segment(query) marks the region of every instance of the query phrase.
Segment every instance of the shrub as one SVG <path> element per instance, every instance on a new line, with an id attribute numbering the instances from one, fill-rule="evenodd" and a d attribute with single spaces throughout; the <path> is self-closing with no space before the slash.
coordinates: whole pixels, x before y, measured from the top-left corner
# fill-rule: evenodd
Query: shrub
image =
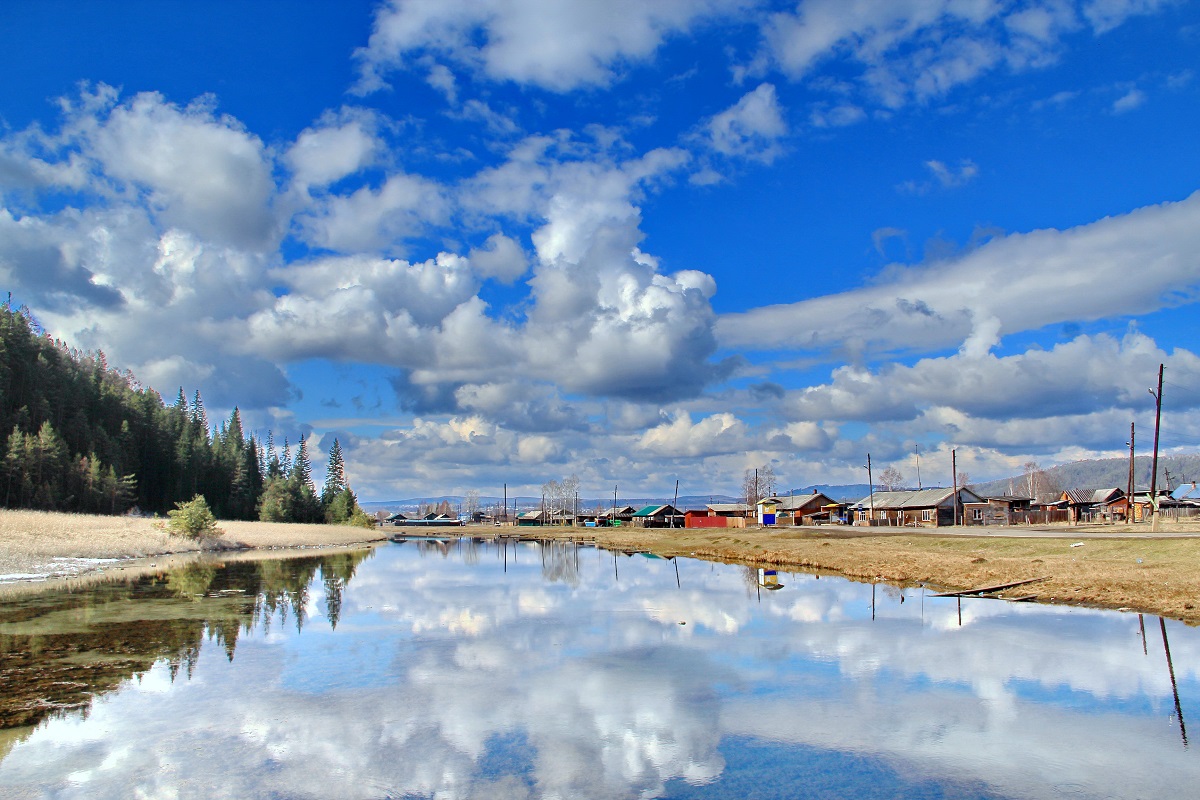
<path id="1" fill-rule="evenodd" d="M 169 519 L 167 523 L 168 530 L 188 538 L 197 539 L 206 537 L 223 535 L 224 531 L 217 527 L 216 520 L 211 512 L 205 499 L 202 495 L 197 494 L 191 501 L 176 503 L 176 508 L 168 512 Z"/>

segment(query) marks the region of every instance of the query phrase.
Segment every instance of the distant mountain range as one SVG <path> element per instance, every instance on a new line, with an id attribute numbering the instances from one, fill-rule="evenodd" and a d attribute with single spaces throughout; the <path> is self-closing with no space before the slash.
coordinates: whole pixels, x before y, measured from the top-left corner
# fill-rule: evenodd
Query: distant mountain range
<path id="1" fill-rule="evenodd" d="M 456 495 L 444 495 L 384 501 L 359 502 L 360 506 L 370 514 L 380 510 L 392 512 L 416 510 L 423 505 L 438 504 L 444 501 L 456 510 L 460 508 L 463 498 Z M 710 495 L 681 495 L 678 499 L 679 509 L 702 508 L 709 503 L 727 503 L 740 502 L 740 498 L 736 498 L 725 495 L 714 494 Z M 674 500 L 673 496 L 659 497 L 617 497 L 617 503 L 621 506 L 627 505 L 637 508 L 648 505 L 671 504 Z M 542 501 L 541 496 L 509 496 L 508 501 L 509 509 L 529 510 L 538 508 Z M 603 498 L 579 498 L 580 509 L 594 510 L 597 506 L 607 509 L 613 506 L 613 497 Z M 484 511 L 500 507 L 505 500 L 501 496 L 479 496 L 479 506 Z"/>

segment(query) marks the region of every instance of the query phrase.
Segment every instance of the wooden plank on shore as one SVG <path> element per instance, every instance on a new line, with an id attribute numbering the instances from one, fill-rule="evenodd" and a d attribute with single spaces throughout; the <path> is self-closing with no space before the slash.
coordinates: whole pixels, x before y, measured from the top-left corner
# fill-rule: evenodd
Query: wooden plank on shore
<path id="1" fill-rule="evenodd" d="M 1041 577 L 1029 579 L 997 585 L 981 587 L 973 589 L 943 593 L 932 595 L 932 597 L 958 597 L 983 594 L 992 593 L 1032 583 L 1048 580 L 1050 576 Z"/>

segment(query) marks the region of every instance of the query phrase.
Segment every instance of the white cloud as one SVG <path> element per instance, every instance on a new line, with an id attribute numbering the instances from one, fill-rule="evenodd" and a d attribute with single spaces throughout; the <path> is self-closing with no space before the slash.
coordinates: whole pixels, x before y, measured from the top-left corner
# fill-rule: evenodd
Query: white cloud
<path id="1" fill-rule="evenodd" d="M 217 117 L 205 100 L 181 109 L 156 93 L 143 93 L 113 108 L 106 118 L 97 118 L 87 137 L 88 151 L 100 164 L 107 176 L 146 194 L 147 203 L 164 225 L 181 227 L 214 242 L 250 248 L 272 247 L 281 229 L 270 208 L 276 187 L 271 176 L 271 158 L 262 142 L 230 117 Z"/>
<path id="2" fill-rule="evenodd" d="M 793 79 L 810 78 L 826 62 L 845 59 L 860 68 L 859 83 L 873 101 L 889 109 L 936 99 L 990 71 L 1005 68 L 1016 71 L 1047 66 L 1059 58 L 1067 36 L 1088 25 L 1098 35 L 1116 27 L 1133 15 L 1152 13 L 1173 0 L 1040 0 L 1026 4 L 1001 3 L 990 0 L 803 0 L 792 11 L 770 14 L 763 27 L 769 58 Z"/>
<path id="3" fill-rule="evenodd" d="M 297 215 L 296 222 L 303 238 L 310 246 L 341 252 L 351 252 L 367 250 L 403 251 L 407 240 L 422 235 L 429 225 L 444 224 L 448 219 L 450 206 L 440 185 L 421 176 L 398 173 L 389 176 L 380 188 L 362 187 L 347 195 L 328 196 L 317 199 L 314 210 Z"/>
<path id="4" fill-rule="evenodd" d="M 787 305 L 766 307 L 721 317 L 717 329 L 722 346 L 761 348 L 789 347 L 816 352 L 868 353 L 906 349 L 925 351 L 965 345 L 987 348 L 997 337 L 1061 322 L 1138 314 L 1195 301 L 1200 295 L 1200 193 L 1183 200 L 1149 207 L 1063 231 L 1045 230 L 997 238 L 960 257 L 921 266 L 893 270 L 870 286 Z M 1127 279 L 1132 269 L 1137 269 L 1138 281 Z"/>
<path id="5" fill-rule="evenodd" d="M 484 247 L 472 249 L 468 255 L 468 259 L 475 270 L 481 277 L 495 279 L 503 283 L 512 283 L 528 271 L 529 265 L 525 252 L 516 240 L 497 232 L 488 238 Z"/>
<path id="6" fill-rule="evenodd" d="M 1087 414 L 1111 408 L 1138 409 L 1146 407 L 1145 386 L 1160 362 L 1185 385 L 1200 383 L 1200 357 L 1183 348 L 1167 354 L 1145 335 L 1133 331 L 1120 340 L 1107 336 L 1081 336 L 1047 350 L 1032 350 L 1003 358 L 986 353 L 921 359 L 911 366 L 889 364 L 876 371 L 848 366 L 835 369 L 830 383 L 795 392 L 785 402 L 791 414 L 806 420 L 861 420 L 916 419 L 924 408 L 946 407 L 964 414 L 993 421 Z"/>
<path id="7" fill-rule="evenodd" d="M 745 450 L 749 433 L 747 426 L 730 412 L 710 415 L 694 423 L 688 413 L 677 414 L 673 419 L 648 430 L 641 436 L 637 446 L 653 455 L 671 458 L 693 458 L 721 454 L 736 453 Z"/>
<path id="8" fill-rule="evenodd" d="M 742 97 L 735 105 L 716 115 L 704 123 L 704 132 L 710 147 L 722 155 L 743 157 L 770 163 L 779 153 L 778 140 L 787 133 L 787 126 L 783 118 L 774 85 L 764 83 Z"/>
<path id="9" fill-rule="evenodd" d="M 356 54 L 362 72 L 357 91 L 368 93 L 386 85 L 386 73 L 412 62 L 413 57 L 424 54 L 499 81 L 512 81 L 562 92 L 582 86 L 606 86 L 616 79 L 624 64 L 649 60 L 668 36 L 685 33 L 700 20 L 744 5 L 743 0 L 659 0 L 653 3 L 619 0 L 600 4 L 583 0 L 571 0 L 549 4 L 532 0 L 414 0 L 402 3 L 392 0 L 378 9 L 369 43 Z"/>
<path id="10" fill-rule="evenodd" d="M 368 120 L 363 118 L 352 118 L 345 121 L 332 119 L 303 131 L 287 151 L 284 159 L 291 169 L 296 181 L 303 187 L 322 187 L 353 174 L 374 162 L 383 146 Z"/>
<path id="11" fill-rule="evenodd" d="M 1112 103 L 1112 112 L 1115 114 L 1122 114 L 1133 110 L 1145 104 L 1147 98 L 1145 93 L 1141 89 L 1133 88 Z"/>
<path id="12" fill-rule="evenodd" d="M 924 165 L 930 174 L 933 181 L 907 181 L 898 187 L 902 191 L 914 194 L 925 194 L 936 187 L 944 189 L 960 188 L 978 177 L 979 171 L 978 167 L 970 159 L 963 159 L 959 164 L 957 170 L 941 161 L 937 160 L 926 161 Z"/>

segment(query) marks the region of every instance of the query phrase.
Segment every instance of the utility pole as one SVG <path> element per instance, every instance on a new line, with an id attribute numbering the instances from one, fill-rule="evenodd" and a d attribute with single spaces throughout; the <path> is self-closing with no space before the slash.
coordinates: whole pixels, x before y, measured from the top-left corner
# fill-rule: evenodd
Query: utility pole
<path id="1" fill-rule="evenodd" d="M 870 454 L 868 452 L 866 468 L 868 472 L 868 478 L 870 489 L 870 517 L 869 524 L 874 525 L 874 499 L 873 480 L 871 460 Z"/>
<path id="2" fill-rule="evenodd" d="M 1152 512 L 1152 531 L 1158 532 L 1159 528 L 1159 505 L 1157 495 L 1157 474 L 1162 398 L 1163 375 L 1164 365 L 1160 363 L 1158 375 L 1157 393 L 1153 390 L 1148 390 L 1156 401 L 1156 411 L 1150 497 Z"/>
<path id="3" fill-rule="evenodd" d="M 914 453 L 916 468 L 916 472 L 918 484 L 918 490 L 922 489 L 920 473 L 919 454 L 919 444 L 914 443 Z"/>
<path id="4" fill-rule="evenodd" d="M 507 492 L 507 485 L 505 482 L 503 486 L 504 498 L 503 518 L 504 524 L 508 522 Z"/>
<path id="5" fill-rule="evenodd" d="M 1129 442 L 1129 458 L 1128 477 L 1127 508 L 1126 523 L 1133 523 L 1134 507 L 1134 499 L 1135 485 L 1134 480 L 1135 466 L 1135 424 L 1131 421 L 1131 426 Z"/>
<path id="6" fill-rule="evenodd" d="M 671 522 L 671 528 L 675 529 L 675 516 L 678 509 L 677 508 L 679 487 L 679 479 L 676 480 L 674 502 L 672 507 Z"/>
<path id="7" fill-rule="evenodd" d="M 956 466 L 956 450 L 952 448 L 952 465 L 953 505 L 954 525 L 959 525 L 959 508 L 958 485 L 957 483 L 958 477 Z"/>

